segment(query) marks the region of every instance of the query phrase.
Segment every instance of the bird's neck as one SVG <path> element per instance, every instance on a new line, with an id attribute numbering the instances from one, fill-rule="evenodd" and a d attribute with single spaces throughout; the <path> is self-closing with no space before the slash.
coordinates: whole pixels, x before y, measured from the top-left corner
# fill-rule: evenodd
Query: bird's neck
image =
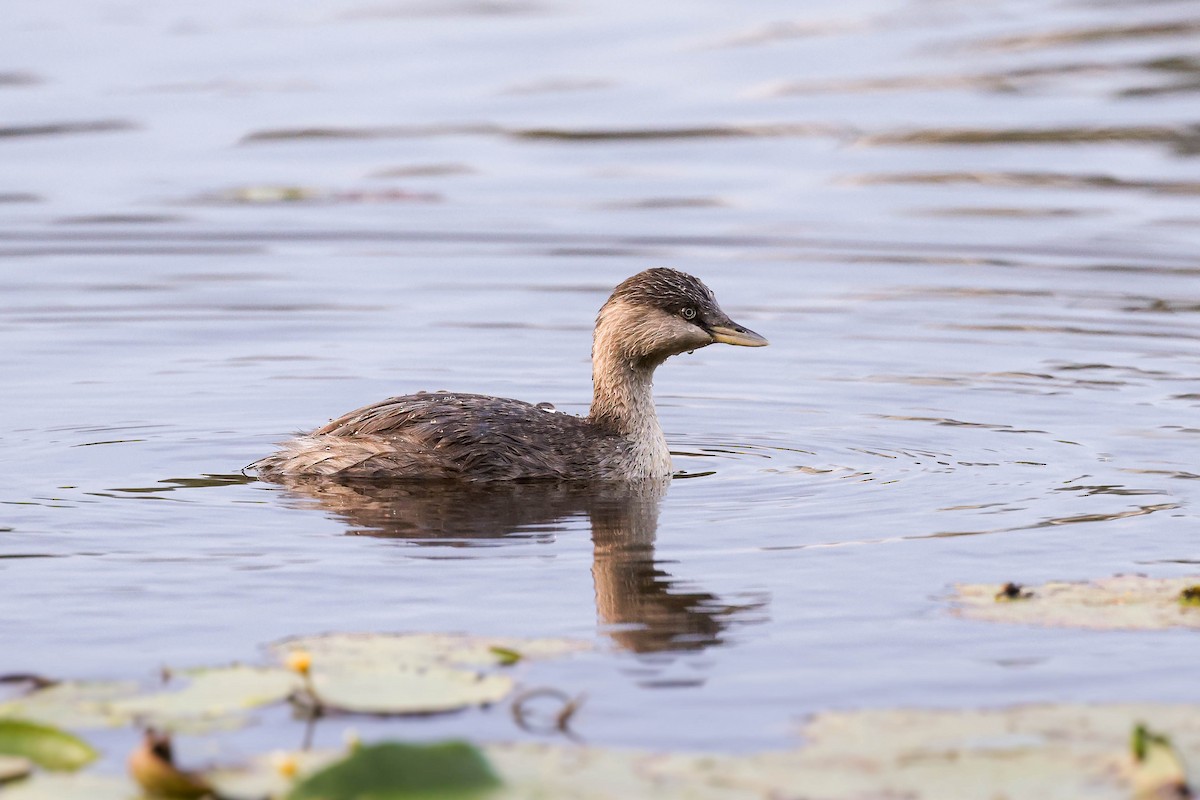
<path id="1" fill-rule="evenodd" d="M 589 415 L 593 422 L 603 425 L 620 434 L 633 435 L 648 429 L 654 431 L 659 429 L 653 398 L 653 367 L 648 368 L 634 363 L 611 350 L 597 346 L 593 354 L 593 398 Z"/>
<path id="2" fill-rule="evenodd" d="M 593 398 L 588 419 L 595 425 L 622 436 L 631 442 L 632 470 L 639 477 L 661 477 L 670 474 L 670 455 L 656 413 L 653 396 L 653 374 L 657 363 L 637 362 L 622 353 L 611 338 L 598 329 L 593 346 Z"/>

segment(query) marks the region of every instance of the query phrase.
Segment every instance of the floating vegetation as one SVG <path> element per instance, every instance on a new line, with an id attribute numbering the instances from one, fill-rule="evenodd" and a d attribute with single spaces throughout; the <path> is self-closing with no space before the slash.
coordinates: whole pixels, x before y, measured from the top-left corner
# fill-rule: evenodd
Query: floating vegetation
<path id="1" fill-rule="evenodd" d="M 483 753 L 469 743 L 453 741 L 431 744 L 409 744 L 390 742 L 356 748 L 345 758 L 301 780 L 287 795 L 288 800 L 357 800 L 371 798 L 462 798 L 481 796 L 502 785 Z"/>
<path id="2" fill-rule="evenodd" d="M 141 793 L 129 779 L 108 775 L 82 773 L 78 774 L 67 774 L 39 773 L 29 779 L 5 786 L 3 800 L 139 800 Z"/>
<path id="3" fill-rule="evenodd" d="M 170 737 L 152 730 L 146 730 L 141 744 L 133 751 L 128 760 L 129 773 L 146 794 L 152 797 L 180 800 L 197 800 L 213 795 L 212 785 L 201 775 L 181 770 L 175 764 Z"/>
<path id="4" fill-rule="evenodd" d="M 1138 575 L 1121 575 L 1091 582 L 1052 582 L 1027 590 L 1016 584 L 960 584 L 951 600 L 956 604 L 956 613 L 967 618 L 997 622 L 1113 630 L 1187 628 L 1200 628 L 1200 587 L 1194 577 L 1156 579 Z M 1019 597 L 1009 597 L 1015 589 Z"/>
<path id="5" fill-rule="evenodd" d="M 1010 582 L 1003 585 L 999 591 L 994 595 L 997 602 L 1009 602 L 1028 599 L 1033 596 L 1033 593 L 1026 590 L 1019 584 Z"/>
<path id="6" fill-rule="evenodd" d="M 26 777 L 32 772 L 34 766 L 31 760 L 22 756 L 0 755 L 0 785 L 15 780 Z"/>
<path id="7" fill-rule="evenodd" d="M 76 729 L 92 729 L 124 726 L 131 722 L 129 717 L 113 711 L 110 704 L 113 700 L 133 696 L 140 687 L 133 681 L 59 682 L 44 681 L 32 685 L 33 691 L 0 703 L 0 716 L 28 719 L 51 725 L 66 726 Z"/>
<path id="8" fill-rule="evenodd" d="M 509 648 L 497 645 L 493 645 L 488 649 L 498 658 L 498 663 L 504 666 L 508 666 L 519 662 L 523 657 L 520 652 Z"/>
<path id="9" fill-rule="evenodd" d="M 0 715 L 81 729 L 147 725 L 166 731 L 198 733 L 237 729 L 251 722 L 249 711 L 290 700 L 311 713 L 358 713 L 376 715 L 430 714 L 501 701 L 516 687 L 510 668 L 519 662 L 563 656 L 589 648 L 586 643 L 571 640 L 494 638 L 430 634 L 336 634 L 287 640 L 270 646 L 284 667 L 236 665 L 168 673 L 166 684 L 148 688 L 133 682 L 30 682 L 31 690 L 0 704 Z"/>
<path id="10" fill-rule="evenodd" d="M 235 665 L 221 668 L 190 670 L 181 674 L 188 683 L 180 690 L 171 689 L 114 700 L 106 706 L 118 718 L 175 731 L 201 731 L 213 728 L 239 728 L 247 722 L 243 712 L 256 708 L 281 702 L 298 689 L 298 677 L 289 670 Z"/>
<path id="11" fill-rule="evenodd" d="M 271 651 L 284 658 L 293 651 L 304 651 L 312 658 L 313 669 L 325 669 L 331 666 L 345 667 L 361 663 L 402 663 L 414 666 L 445 665 L 488 667 L 512 661 L 514 655 L 520 659 L 543 659 L 560 657 L 590 649 L 589 643 L 567 639 L 529 639 L 490 637 L 477 637 L 449 634 L 375 634 L 337 633 L 289 639 L 271 645 Z"/>
<path id="12" fill-rule="evenodd" d="M 0 756 L 16 757 L 20 760 L 25 760 L 46 769 L 72 771 L 86 765 L 98 757 L 98 753 L 88 744 L 71 734 L 53 727 L 18 719 L 0 718 Z M 11 777 L 21 771 L 19 762 L 9 758 L 6 763 L 0 762 L 0 783 L 4 780 L 3 775 L 7 774 Z"/>
<path id="13" fill-rule="evenodd" d="M 570 640 L 511 640 L 428 634 L 401 635 L 333 634 L 287 640 L 271 648 L 282 661 L 304 676 L 307 692 L 296 700 L 317 710 L 386 715 L 442 712 L 502 700 L 515 688 L 512 676 L 491 670 L 510 666 L 524 659 L 550 658 L 579 651 L 584 645 Z"/>
<path id="14" fill-rule="evenodd" d="M 68 775 L 46 770 L 78 769 L 99 755 L 88 744 L 57 728 L 24 720 L 0 719 L 0 775 L 6 800 L 129 800 L 140 795 L 175 800 L 217 797 L 227 800 L 338 800 L 427 798 L 487 800 L 647 798 L 722 800 L 793 796 L 796 786 L 823 800 L 857 800 L 864 797 L 903 797 L 913 800 L 990 800 L 996 797 L 1182 798 L 1192 796 L 1184 764 L 1200 753 L 1200 708 L 1193 705 L 1027 706 L 996 710 L 872 710 L 822 713 L 811 718 L 802 730 L 803 744 L 792 749 L 737 755 L 644 752 L 557 743 L 523 743 L 477 746 L 461 741 L 422 743 L 387 741 L 364 745 L 354 736 L 345 748 L 262 753 L 233 764 L 187 767 L 176 762 L 169 733 L 149 729 L 128 757 L 129 777 L 85 773 Z M 334 711 L 381 714 L 448 710 L 507 696 L 514 667 L 529 660 L 565 656 L 587 648 L 586 643 L 559 639 L 509 639 L 429 634 L 333 634 L 284 640 L 269 648 L 285 667 L 230 666 L 168 675 L 167 687 L 146 691 L 130 683 L 85 684 L 26 680 L 30 691 L 5 705 L 67 717 L 70 728 L 115 721 L 140 726 L 149 721 L 220 736 L 224 726 L 197 724 L 246 717 L 248 710 L 287 698 L 310 707 L 308 741 L 312 719 Z M 1181 603 L 1195 580 L 1160 581 L 1127 576 L 1093 584 L 1047 584 L 1030 593 L 1018 584 L 965 588 L 969 607 L 1021 611 L 1063 594 L 1059 587 L 1090 587 L 1129 606 L 1171 604 L 1176 614 L 1200 615 Z M 522 729 L 540 735 L 564 734 L 582 701 L 558 689 L 531 689 L 513 698 L 512 714 Z M 553 700 L 556 710 L 546 715 L 530 707 L 536 699 Z"/>
<path id="15" fill-rule="evenodd" d="M 992 800 L 997 797 L 1086 798 L 1093 800 L 1192 797 L 1185 765 L 1200 754 L 1200 707 L 1177 705 L 1046 705 L 982 711 L 894 709 L 819 713 L 801 731 L 805 743 L 797 748 L 740 755 L 661 753 L 570 745 L 527 743 L 474 746 L 461 742 L 352 744 L 345 749 L 259 755 L 240 765 L 182 773 L 213 788 L 215 794 L 228 800 L 297 800 L 359 798 L 478 798 L 487 800 L 653 798 L 721 800 L 795 796 L 796 787 L 821 800 L 860 800 L 865 797 L 903 797 L 907 800 Z M 139 792 L 129 778 L 39 773 L 8 788 L 4 800 L 129 800 Z M 181 783 L 182 798 L 196 786 Z"/>
<path id="16" fill-rule="evenodd" d="M 1141 722 L 1135 726 L 1131 739 L 1131 747 L 1133 759 L 1132 780 L 1135 798 L 1147 800 L 1167 800 L 1171 798 L 1186 800 L 1195 796 L 1189 784 L 1186 769 L 1181 755 L 1167 736 L 1150 730 Z"/>
<path id="17" fill-rule="evenodd" d="M 1187 756 L 1200 752 L 1200 728 L 1192 710 L 1170 705 L 1045 705 L 981 711 L 874 710 L 818 714 L 802 733 L 809 743 L 796 753 L 765 754 L 742 765 L 741 773 L 754 764 L 770 775 L 789 763 L 804 767 L 802 784 L 809 796 L 827 798 L 894 797 L 917 798 L 953 797 L 962 800 L 1004 797 L 1072 798 L 1129 798 L 1139 767 L 1129 746 L 1131 731 L 1144 720 L 1156 730 L 1167 731 Z"/>

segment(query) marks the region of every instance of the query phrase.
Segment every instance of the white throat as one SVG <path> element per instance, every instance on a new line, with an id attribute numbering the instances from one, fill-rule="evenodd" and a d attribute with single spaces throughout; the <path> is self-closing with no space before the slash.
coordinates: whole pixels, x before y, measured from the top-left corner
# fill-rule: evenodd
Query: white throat
<path id="1" fill-rule="evenodd" d="M 631 478 L 665 477 L 671 474 L 671 461 L 666 441 L 657 417 L 653 396 L 653 373 L 657 364 L 639 364 L 621 353 L 620 348 L 603 326 L 598 326 L 593 348 L 593 398 L 589 418 L 594 423 L 624 437 L 630 443 L 628 473 Z"/>

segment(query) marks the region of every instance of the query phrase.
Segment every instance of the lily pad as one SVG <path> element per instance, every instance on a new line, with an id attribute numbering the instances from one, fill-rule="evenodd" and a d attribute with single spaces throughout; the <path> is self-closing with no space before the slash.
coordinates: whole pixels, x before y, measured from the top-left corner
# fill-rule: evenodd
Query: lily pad
<path id="1" fill-rule="evenodd" d="M 220 767 L 207 772 L 205 776 L 220 796 L 227 798 L 281 798 L 287 794 L 295 782 L 345 757 L 345 752 L 328 750 L 308 750 L 310 751 L 281 752 L 258 756 L 243 764 L 231 767 Z"/>
<path id="2" fill-rule="evenodd" d="M 117 682 L 64 682 L 51 685 L 0 704 L 0 717 L 9 716 L 77 729 L 118 727 L 130 724 L 128 716 L 113 710 L 110 705 L 113 700 L 134 695 L 138 690 L 138 684 L 130 681 Z"/>
<path id="3" fill-rule="evenodd" d="M 42 773 L 4 789 L 3 800 L 141 800 L 142 794 L 132 782 L 121 777 L 87 774 L 56 774 Z"/>
<path id="4" fill-rule="evenodd" d="M 180 674 L 188 683 L 182 688 L 139 694 L 139 685 L 132 682 L 63 682 L 15 698 L 0 706 L 0 714 L 77 728 L 120 727 L 135 723 L 149 724 L 174 731 L 202 732 L 215 729 L 240 727 L 246 723 L 244 712 L 248 709 L 281 701 L 301 685 L 299 677 L 283 669 L 234 665 L 229 667 L 191 670 Z"/>
<path id="5" fill-rule="evenodd" d="M 1136 767 L 1129 743 L 1132 731 L 1142 722 L 1151 723 L 1156 730 L 1168 731 L 1179 748 L 1193 755 L 1200 753 L 1200 719 L 1197 708 L 1178 705 L 1045 705 L 981 711 L 875 710 L 817 715 L 802 732 L 809 744 L 799 751 L 799 767 L 814 779 L 806 784 L 815 796 L 849 797 L 880 792 L 885 787 L 896 795 L 917 798 L 951 796 L 963 800 L 1009 797 L 1127 799 Z M 760 763 L 790 766 L 789 759 L 760 756 Z"/>
<path id="6" fill-rule="evenodd" d="M 1069 705 L 1026 706 L 994 710 L 873 710 L 819 713 L 801 730 L 805 743 L 793 749 L 741 755 L 658 753 L 557 744 L 525 743 L 486 746 L 482 751 L 503 785 L 486 793 L 487 800 L 609 800 L 614 797 L 702 800 L 741 800 L 801 796 L 826 800 L 903 797 L 907 800 L 993 800 L 998 797 L 1107 800 L 1171 796 L 1187 783 L 1183 765 L 1200 763 L 1200 707 L 1176 704 L 1091 706 Z M 225 797 L 299 800 L 308 797 L 410 798 L 409 794 L 367 793 L 380 783 L 315 784 L 324 765 L 345 766 L 355 760 L 352 754 L 321 752 L 290 756 L 287 772 L 265 757 L 242 769 L 210 771 L 203 776 Z M 69 782 L 45 782 L 50 776 L 38 774 L 5 791 L 3 800 L 127 800 L 138 796 L 131 782 L 101 783 L 91 795 Z M 358 762 L 353 770 L 389 775 L 390 752 L 421 753 L 421 746 L 392 743 L 360 748 L 385 763 L 367 768 Z M 419 761 L 433 761 L 427 751 Z"/>
<path id="7" fill-rule="evenodd" d="M 202 730 L 212 727 L 239 726 L 245 722 L 243 714 L 246 710 L 282 701 L 300 686 L 300 677 L 284 669 L 235 665 L 229 667 L 193 670 L 183 673 L 189 683 L 183 688 L 116 700 L 109 704 L 110 711 L 132 720 L 170 730 Z"/>
<path id="8" fill-rule="evenodd" d="M 287 800 L 424 800 L 454 800 L 483 797 L 502 784 L 478 748 L 464 742 L 445 742 L 434 744 L 384 743 L 355 749 L 348 757 L 302 780 L 287 796 Z"/>
<path id="9" fill-rule="evenodd" d="M 435 665 L 419 667 L 404 666 L 390 667 L 365 665 L 358 668 L 338 668 L 313 672 L 312 681 L 319 703 L 323 708 L 353 713 L 397 715 L 443 712 L 500 701 L 511 692 L 515 684 L 509 676 L 481 674 L 465 670 Z"/>
<path id="10" fill-rule="evenodd" d="M 1111 630 L 1187 628 L 1200 628 L 1200 608 L 1181 601 L 1182 592 L 1198 583 L 1197 577 L 1167 578 L 1156 579 L 1138 575 L 1121 575 L 1090 582 L 1052 582 L 1039 586 L 1022 586 L 1023 596 L 1019 602 L 997 602 L 997 596 L 1003 592 L 1003 586 L 995 584 L 959 584 L 952 600 L 957 604 L 956 613 L 967 618 L 990 621 L 1051 626 L 1065 626 Z"/>
<path id="11" fill-rule="evenodd" d="M 1180 755 L 1169 737 L 1153 731 L 1140 723 L 1134 729 L 1130 742 L 1133 759 L 1132 782 L 1136 797 L 1150 800 L 1154 798 L 1186 798 L 1194 796 L 1187 780 L 1186 768 Z"/>
<path id="12" fill-rule="evenodd" d="M 436 663 L 475 667 L 485 667 L 509 663 L 523 659 L 535 660 L 559 657 L 590 649 L 590 644 L 580 640 L 547 638 L 535 639 L 477 637 L 462 635 L 425 633 L 411 634 L 370 634 L 339 633 L 283 640 L 272 646 L 272 650 L 282 655 L 295 650 L 307 651 L 313 656 L 314 664 L 369 662 L 416 664 Z"/>
<path id="13" fill-rule="evenodd" d="M 0 754 L 27 758 L 45 769 L 73 771 L 89 763 L 98 757 L 98 753 L 88 744 L 74 735 L 53 727 L 25 720 L 13 719 L 0 719 Z"/>
<path id="14" fill-rule="evenodd" d="M 316 702 L 324 709 L 373 714 L 419 714 L 451 711 L 474 705 L 497 702 L 509 694 L 516 684 L 502 667 L 523 659 L 554 657 L 583 649 L 586 645 L 570 640 L 546 639 L 525 640 L 425 634 L 336 634 L 287 640 L 272 647 L 284 662 L 294 661 L 302 654 Z"/>
<path id="15" fill-rule="evenodd" d="M 822 713 L 814 717 L 802 731 L 806 744 L 795 749 L 738 756 L 648 753 L 521 743 L 487 747 L 486 752 L 507 786 L 497 797 L 506 800 L 535 797 L 587 800 L 614 797 L 692 798 L 708 800 L 798 796 L 835 800 L 893 797 L 908 800 L 993 800 L 998 797 L 1024 797 L 1051 800 L 1086 797 L 1090 800 L 1127 800 L 1136 793 L 1178 786 L 1181 772 L 1172 765 L 1197 762 L 1200 751 L 1200 707 L 1173 705 L 1046 706 L 980 711 L 876 710 Z M 1170 737 L 1172 750 L 1164 756 L 1160 745 L 1153 758 L 1138 762 L 1130 745 L 1130 736 L 1142 721 Z"/>
<path id="16" fill-rule="evenodd" d="M 767 791 L 725 780 L 726 765 L 737 757 L 686 754 L 672 755 L 626 750 L 530 743 L 487 746 L 485 751 L 506 785 L 488 800 L 609 800 L 617 798 L 688 800 L 763 800 L 770 797 L 789 798 L 795 795 L 795 787 L 804 786 L 804 776 L 793 773 L 778 776 L 779 780 Z"/>

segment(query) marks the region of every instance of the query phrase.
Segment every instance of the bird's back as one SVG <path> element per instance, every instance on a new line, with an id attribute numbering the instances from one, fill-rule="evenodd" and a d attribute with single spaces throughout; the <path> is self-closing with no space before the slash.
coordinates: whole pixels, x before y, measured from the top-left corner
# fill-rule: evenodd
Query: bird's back
<path id="1" fill-rule="evenodd" d="M 583 480 L 613 477 L 624 446 L 623 438 L 598 429 L 587 420 L 516 400 L 461 393 L 436 392 L 394 397 L 353 411 L 285 444 L 280 451 L 253 464 L 263 478 L 276 479 L 304 476 L 322 476 L 354 479 L 491 481 L 529 479 Z"/>

